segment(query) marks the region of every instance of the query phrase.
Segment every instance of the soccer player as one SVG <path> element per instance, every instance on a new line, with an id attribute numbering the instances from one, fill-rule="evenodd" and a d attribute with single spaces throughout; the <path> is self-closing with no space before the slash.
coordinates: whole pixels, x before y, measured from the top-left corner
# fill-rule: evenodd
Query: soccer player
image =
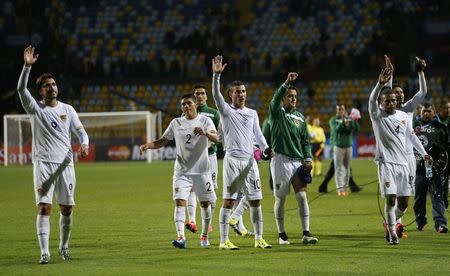
<path id="1" fill-rule="evenodd" d="M 82 157 L 87 157 L 89 150 L 89 138 L 81 123 L 77 114 L 73 107 L 57 100 L 58 88 L 54 77 L 48 73 L 42 74 L 35 82 L 43 101 L 36 101 L 32 96 L 27 88 L 28 80 L 32 65 L 38 60 L 38 54 L 35 55 L 35 47 L 29 46 L 24 51 L 24 65 L 19 79 L 17 88 L 22 105 L 26 112 L 30 115 L 32 134 L 32 154 L 35 196 L 38 212 L 36 221 L 37 235 L 41 252 L 40 264 L 47 264 L 50 260 L 49 242 L 50 226 L 50 217 L 52 206 L 53 193 L 55 194 L 56 200 L 60 207 L 60 233 L 59 254 L 63 260 L 70 260 L 68 244 L 72 228 L 72 214 L 74 203 L 74 195 L 76 183 L 71 142 L 71 131 L 76 134 L 81 144 L 80 153 Z"/>
<path id="2" fill-rule="evenodd" d="M 344 105 L 337 105 L 337 115 L 331 118 L 329 122 L 331 131 L 335 133 L 334 140 L 333 157 L 335 169 L 335 176 L 336 188 L 339 196 L 348 196 L 347 187 L 349 183 L 352 155 L 353 133 L 359 131 L 359 125 L 357 121 L 352 119 L 348 116 Z"/>
<path id="3" fill-rule="evenodd" d="M 320 118 L 314 118 L 312 126 L 308 130 L 310 138 L 312 148 L 313 158 L 313 167 L 312 165 L 313 176 L 322 176 L 322 160 L 323 152 L 325 145 L 326 138 L 325 135 L 324 130 L 320 125 Z"/>
<path id="4" fill-rule="evenodd" d="M 376 153 L 375 160 L 378 166 L 378 171 L 379 183 L 382 196 L 386 197 L 385 211 L 387 232 L 389 244 L 394 245 L 400 244 L 398 238 L 395 228 L 396 221 L 402 214 L 395 214 L 395 207 L 398 195 L 400 197 L 410 194 L 413 188 L 410 184 L 408 177 L 409 173 L 407 159 L 406 146 L 405 148 L 406 139 L 410 139 L 414 146 L 419 149 L 419 152 L 427 162 L 432 162 L 432 158 L 421 148 L 417 144 L 421 145 L 417 137 L 413 133 L 411 126 L 408 122 L 409 115 L 404 112 L 397 109 L 397 101 L 395 92 L 389 87 L 383 87 L 389 80 L 392 76 L 392 68 L 386 67 L 380 73 L 377 84 L 370 95 L 368 108 L 376 141 Z"/>
<path id="5" fill-rule="evenodd" d="M 271 145 L 275 155 L 272 159 L 270 164 L 274 187 L 273 193 L 275 198 L 274 208 L 274 212 L 277 228 L 279 235 L 279 244 L 290 244 L 284 225 L 285 203 L 286 197 L 290 192 L 290 186 L 292 185 L 297 200 L 299 215 L 303 230 L 302 242 L 305 244 L 315 244 L 319 240 L 315 237 L 311 236 L 309 229 L 310 223 L 309 212 L 309 208 L 307 200 L 307 185 L 312 179 L 307 180 L 306 176 L 311 171 L 312 161 L 311 147 L 309 141 L 309 135 L 307 129 L 306 121 L 302 113 L 296 108 L 297 100 L 297 89 L 290 84 L 297 79 L 298 74 L 294 72 L 290 72 L 287 77 L 286 81 L 280 86 L 274 94 L 269 106 L 269 120 L 271 128 Z"/>
<path id="6" fill-rule="evenodd" d="M 441 123 L 442 123 L 447 126 L 448 135 L 450 140 L 450 101 L 446 100 L 443 100 L 439 105 L 439 112 L 437 116 Z M 446 176 L 446 187 L 444 190 L 444 202 L 447 209 L 449 205 L 448 198 L 449 187 L 450 181 L 449 177 L 450 171 L 450 165 L 447 165 Z M 450 147 L 447 147 L 447 152 L 450 157 Z"/>
<path id="7" fill-rule="evenodd" d="M 222 56 L 217 55 L 212 61 L 213 81 L 213 97 L 219 112 L 223 134 L 223 142 L 225 153 L 223 164 L 223 204 L 220 210 L 220 249 L 233 250 L 240 249 L 229 240 L 229 222 L 231 210 L 239 192 L 242 189 L 248 200 L 250 205 L 250 212 L 255 234 L 255 248 L 269 248 L 273 247 L 263 239 L 263 217 L 260 202 L 262 198 L 261 183 L 257 163 L 254 158 L 254 141 L 262 149 L 265 156 L 270 155 L 271 151 L 266 142 L 259 126 L 259 120 L 256 111 L 245 106 L 246 98 L 246 89 L 244 83 L 235 80 L 228 91 L 228 95 L 231 100 L 231 104 L 227 104 L 220 92 L 220 77 L 227 64 L 222 64 Z"/>
<path id="8" fill-rule="evenodd" d="M 200 238 L 200 245 L 207 248 L 210 244 L 208 238 L 208 230 L 211 214 L 210 203 L 216 200 L 216 198 L 210 172 L 208 156 L 208 148 L 210 142 L 216 143 L 218 139 L 217 131 L 211 119 L 197 113 L 196 101 L 193 94 L 186 94 L 181 97 L 181 106 L 184 116 L 173 119 L 161 138 L 152 142 L 141 145 L 140 148 L 141 152 L 150 149 L 157 149 L 163 147 L 168 144 L 170 140 L 175 140 L 177 155 L 175 162 L 173 180 L 173 196 L 176 206 L 174 212 L 174 218 L 177 235 L 177 239 L 172 241 L 173 246 L 180 248 L 186 248 L 186 241 L 184 232 L 186 211 L 186 202 L 189 196 L 191 190 L 193 190 L 200 202 L 201 208 L 202 226 L 202 230 Z"/>
<path id="9" fill-rule="evenodd" d="M 447 220 L 445 216 L 446 208 L 444 198 L 444 192 L 447 188 L 447 178 L 445 174 L 433 172 L 432 178 L 426 176 L 424 164 L 422 161 L 418 167 L 415 182 L 416 189 L 414 205 L 414 211 L 418 230 L 422 231 L 427 222 L 426 213 L 426 201 L 427 193 L 429 191 L 432 205 L 432 213 L 435 224 L 435 230 L 439 233 L 448 233 Z M 447 127 L 435 117 L 435 109 L 433 105 L 429 103 L 424 103 L 420 120 L 414 124 L 414 128 L 419 139 L 423 144 L 427 152 L 431 152 L 434 147 L 439 151 L 445 151 L 445 148 L 448 147 L 448 140 Z M 435 163 L 439 160 L 434 159 Z"/>
<path id="10" fill-rule="evenodd" d="M 424 74 L 424 70 L 426 66 L 425 60 L 417 59 L 417 67 L 416 65 L 419 81 L 419 90 L 411 99 L 406 102 L 404 100 L 404 92 L 400 85 L 396 84 L 392 84 L 393 80 L 393 77 L 388 81 L 387 86 L 393 89 L 396 96 L 397 104 L 397 109 L 407 113 L 408 117 L 408 124 L 413 128 L 414 113 L 418 105 L 420 105 L 425 99 L 427 92 L 426 80 Z M 395 228 L 399 239 L 407 236 L 403 233 L 404 227 L 401 219 L 408 206 L 409 197 L 414 194 L 414 189 L 410 189 L 402 196 L 397 195 L 397 204 L 395 208 L 396 217 L 398 217 Z M 412 188 L 414 186 L 416 174 L 416 161 L 413 149 L 413 146 L 410 139 L 406 139 L 406 143 L 405 143 L 407 158 L 409 172 L 408 176 L 409 184 Z M 394 68 L 388 56 L 385 55 L 385 65 L 394 72 Z"/>
<path id="11" fill-rule="evenodd" d="M 197 103 L 197 113 L 211 118 L 217 130 L 219 127 L 220 117 L 218 111 L 212 108 L 207 105 L 207 99 L 208 99 L 205 86 L 200 84 L 196 84 L 193 88 L 193 93 Z M 186 228 L 195 234 L 197 232 L 196 217 L 196 212 L 197 200 L 195 196 L 195 192 L 191 191 L 187 202 L 189 223 L 186 223 Z M 217 157 L 216 153 L 217 151 L 217 146 L 215 143 L 211 143 L 210 147 L 208 149 L 208 157 L 210 165 L 210 171 L 214 187 L 214 190 L 217 190 L 217 178 L 218 174 Z M 212 201 L 210 207 L 211 205 L 211 218 L 208 232 L 212 231 L 212 220 L 214 212 L 215 206 L 216 201 Z"/>

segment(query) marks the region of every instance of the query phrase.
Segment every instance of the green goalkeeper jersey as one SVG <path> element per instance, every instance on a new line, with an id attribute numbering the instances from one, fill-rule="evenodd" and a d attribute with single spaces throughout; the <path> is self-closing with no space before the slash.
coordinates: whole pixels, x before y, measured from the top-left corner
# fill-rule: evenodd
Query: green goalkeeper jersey
<path id="1" fill-rule="evenodd" d="M 217 130 L 219 129 L 220 116 L 217 110 L 209 107 L 208 108 L 207 104 L 200 105 L 197 109 L 198 114 L 201 114 L 210 118 L 211 118 Z M 217 152 L 217 145 L 213 143 L 210 147 L 209 146 L 208 153 L 209 155 L 213 154 Z"/>
<path id="2" fill-rule="evenodd" d="M 282 106 L 282 99 L 286 92 L 288 87 L 283 84 L 275 93 L 269 105 L 269 115 L 271 146 L 275 153 L 280 153 L 289 157 L 309 161 L 312 159 L 311 148 L 309 141 L 309 137 L 307 129 L 307 125 L 304 117 L 299 110 L 295 109 L 288 110 Z"/>

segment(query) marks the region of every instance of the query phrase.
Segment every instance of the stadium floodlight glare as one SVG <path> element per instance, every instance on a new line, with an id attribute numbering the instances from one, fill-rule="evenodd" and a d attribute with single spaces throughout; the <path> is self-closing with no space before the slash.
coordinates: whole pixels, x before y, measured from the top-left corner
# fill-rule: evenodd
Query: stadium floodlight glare
<path id="1" fill-rule="evenodd" d="M 162 129 L 161 112 L 156 113 L 152 113 L 148 111 L 125 111 L 123 112 L 100 112 L 78 113 L 81 121 L 88 134 L 93 149 L 96 161 L 121 160 L 139 160 L 146 159 L 148 163 L 152 162 L 152 155 L 150 151 L 146 151 L 145 156 L 138 154 L 139 145 L 145 142 L 149 142 L 154 140 L 162 135 Z M 31 154 L 32 134 L 29 114 L 22 114 L 20 115 L 6 115 L 3 117 L 4 123 L 4 149 L 3 158 L 5 167 L 9 164 L 25 164 L 31 162 Z M 72 135 L 72 145 L 78 144 L 78 140 L 75 135 Z M 75 155 L 75 161 L 79 157 Z"/>

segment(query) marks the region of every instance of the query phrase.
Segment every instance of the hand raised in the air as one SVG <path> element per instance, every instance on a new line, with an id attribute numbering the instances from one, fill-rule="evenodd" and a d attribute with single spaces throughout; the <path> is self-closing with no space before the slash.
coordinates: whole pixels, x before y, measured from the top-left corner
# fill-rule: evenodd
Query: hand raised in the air
<path id="1" fill-rule="evenodd" d="M 394 69 L 394 68 L 391 62 L 389 57 L 386 55 L 384 55 L 385 63 L 386 68 L 388 68 L 392 70 L 393 73 Z"/>
<path id="2" fill-rule="evenodd" d="M 384 84 L 388 82 L 392 76 L 392 69 L 386 67 L 385 69 L 384 67 L 380 73 L 379 78 L 378 80 L 380 84 Z"/>
<path id="3" fill-rule="evenodd" d="M 35 49 L 34 47 L 30 46 L 28 46 L 24 51 L 24 60 L 25 66 L 29 67 L 33 65 L 37 60 L 39 56 L 39 54 L 34 55 Z"/>
<path id="4" fill-rule="evenodd" d="M 288 85 L 297 79 L 299 74 L 295 72 L 289 72 L 286 80 L 284 83 L 286 84 L 284 85 Z"/>
<path id="5" fill-rule="evenodd" d="M 219 74 L 223 72 L 223 71 L 227 65 L 226 63 L 222 65 L 222 56 L 218 55 L 212 59 L 212 69 L 213 73 L 219 73 Z"/>

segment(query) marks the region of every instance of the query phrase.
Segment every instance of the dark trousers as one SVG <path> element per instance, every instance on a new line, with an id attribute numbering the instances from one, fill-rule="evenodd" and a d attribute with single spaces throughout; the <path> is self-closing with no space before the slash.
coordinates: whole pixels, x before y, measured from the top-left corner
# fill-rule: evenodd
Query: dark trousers
<path id="1" fill-rule="evenodd" d="M 447 220 L 445 214 L 446 209 L 444 199 L 444 188 L 447 189 L 447 182 L 444 183 L 445 178 L 441 176 L 437 175 L 430 179 L 426 178 L 424 175 L 418 174 L 416 175 L 415 186 L 414 210 L 416 221 L 417 226 L 420 227 L 427 224 L 426 211 L 426 202 L 428 192 L 430 195 L 432 206 L 432 214 L 435 224 L 435 228 L 447 225 Z"/>
<path id="2" fill-rule="evenodd" d="M 330 166 L 320 186 L 321 189 L 327 190 L 327 187 L 329 182 L 334 176 L 335 171 L 333 158 L 330 164 Z M 352 175 L 352 171 L 350 171 L 349 186 L 351 190 L 351 191 L 358 190 L 359 190 L 359 188 L 355 182 Z"/>

